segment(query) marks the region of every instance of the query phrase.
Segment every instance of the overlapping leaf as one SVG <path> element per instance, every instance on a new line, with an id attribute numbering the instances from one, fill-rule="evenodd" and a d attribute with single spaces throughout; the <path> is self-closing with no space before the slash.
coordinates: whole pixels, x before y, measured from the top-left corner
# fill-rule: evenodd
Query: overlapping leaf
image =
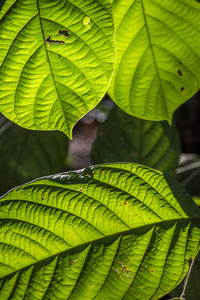
<path id="1" fill-rule="evenodd" d="M 175 126 L 170 126 L 165 122 L 159 122 L 147 121 L 128 115 L 115 106 L 110 113 L 107 120 L 100 126 L 97 137 L 93 145 L 91 155 L 93 163 L 100 163 L 124 161 L 133 162 L 137 162 L 166 172 L 173 176 L 179 159 L 180 153 L 180 146 L 179 137 Z"/>
<path id="2" fill-rule="evenodd" d="M 66 157 L 67 152 L 68 138 L 59 132 L 43 132 L 29 131 L 19 127 L 4 117 L 0 115 L 0 196 L 13 187 L 42 176 L 56 173 L 61 171 Z"/>
<path id="3" fill-rule="evenodd" d="M 175 109 L 187 100 L 199 90 L 200 68 L 200 4 L 193 0 L 166 0 L 162 1 L 158 0 L 113 0 L 113 5 L 116 34 L 117 60 L 114 76 L 109 91 L 112 98 L 124 111 L 141 118 L 152 120 L 161 120 L 165 119 L 171 121 L 172 115 Z"/>
<path id="4" fill-rule="evenodd" d="M 7 117 L 21 126 L 32 129 L 49 130 L 59 129 L 71 137 L 71 130 L 76 122 L 99 102 L 106 91 L 112 73 L 114 57 L 114 49 L 113 24 L 110 0 L 88 0 L 82 1 L 78 0 L 70 1 L 62 0 L 58 1 L 34 0 L 7 0 L 0 14 L 0 111 Z"/>
<path id="5" fill-rule="evenodd" d="M 171 178 L 159 172 L 137 164 L 109 164 L 111 165 L 94 166 L 84 170 L 45 177 L 37 180 L 13 190 L 0 199 L 0 216 L 1 220 L 0 231 L 0 299 L 38 299 L 74 299 L 78 300 L 103 299 L 108 300 L 113 299 L 158 299 L 178 284 L 186 273 L 188 268 L 188 259 L 195 256 L 199 248 L 200 232 L 200 218 L 198 208 L 182 186 Z"/>

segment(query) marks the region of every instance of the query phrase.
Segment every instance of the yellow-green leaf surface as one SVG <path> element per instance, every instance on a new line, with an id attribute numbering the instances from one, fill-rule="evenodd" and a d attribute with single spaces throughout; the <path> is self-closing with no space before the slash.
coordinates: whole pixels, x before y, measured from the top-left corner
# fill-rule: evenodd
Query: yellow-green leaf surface
<path id="1" fill-rule="evenodd" d="M 172 126 L 168 125 L 166 121 L 158 122 L 143 120 L 127 114 L 117 107 L 114 107 L 111 111 L 107 119 L 100 127 L 98 131 L 97 137 L 93 145 L 91 156 L 93 163 L 103 163 L 124 161 L 140 163 L 156 169 L 158 169 L 171 175 L 175 175 L 175 169 L 177 166 L 180 154 L 181 153 L 180 144 L 178 133 L 174 125 Z"/>
<path id="2" fill-rule="evenodd" d="M 114 57 L 114 47 L 113 24 L 111 5 L 109 0 L 76 0 L 72 1 L 58 0 L 7 0 L 0 14 L 0 111 L 7 117 L 21 126 L 29 129 L 50 130 L 59 130 L 71 137 L 72 128 L 76 122 L 99 102 L 105 93 L 112 74 Z"/>
<path id="3" fill-rule="evenodd" d="M 12 188 L 29 181 L 45 175 L 53 174 L 57 172 L 61 172 L 66 158 L 68 145 L 68 138 L 60 132 L 46 132 L 27 130 L 16 125 L 1 115 L 0 118 L 0 196 Z"/>
<path id="4" fill-rule="evenodd" d="M 24 300 L 65 299 L 87 300 L 98 299 L 107 300 L 136 299 L 141 300 L 158 299 L 171 290 L 181 281 L 188 269 L 188 260 L 196 255 L 199 247 L 200 233 L 200 219 L 199 210 L 191 198 L 179 183 L 170 177 L 147 167 L 135 164 L 104 164 L 106 165 L 93 166 L 83 170 L 44 177 L 12 190 L 0 199 L 0 300 Z"/>
<path id="5" fill-rule="evenodd" d="M 151 120 L 171 120 L 174 110 L 196 93 L 199 89 L 200 69 L 200 4 L 194 0 L 113 0 L 113 6 L 116 34 L 116 45 L 117 49 L 116 56 L 116 67 L 111 85 L 109 89 L 109 93 L 112 98 L 124 111 L 138 117 Z"/>

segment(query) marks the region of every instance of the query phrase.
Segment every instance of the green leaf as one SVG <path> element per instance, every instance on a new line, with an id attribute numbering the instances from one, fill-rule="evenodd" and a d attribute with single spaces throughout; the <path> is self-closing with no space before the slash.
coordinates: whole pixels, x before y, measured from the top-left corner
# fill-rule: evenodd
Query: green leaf
<path id="1" fill-rule="evenodd" d="M 185 292 L 185 296 L 187 300 L 199 300 L 200 290 L 200 252 L 199 252 L 195 260 L 186 288 Z M 176 295 L 181 295 L 183 288 L 184 280 L 180 285 L 175 288 L 171 293 L 170 291 L 170 296 L 173 297 L 178 296 Z"/>
<path id="2" fill-rule="evenodd" d="M 182 186 L 172 178 L 150 168 L 135 164 L 106 164 L 108 165 L 95 166 L 75 172 L 64 173 L 39 179 L 12 190 L 0 199 L 0 215 L 1 219 L 0 232 L 0 299 L 28 299 L 33 300 L 56 299 L 74 299 L 78 300 L 107 299 L 157 299 L 171 290 L 182 280 L 188 269 L 188 259 L 196 255 L 199 247 L 200 235 L 200 216 L 198 208 Z"/>
<path id="3" fill-rule="evenodd" d="M 179 160 L 180 152 L 180 145 L 178 133 L 174 125 L 170 127 L 165 120 L 165 122 L 156 122 L 144 120 L 128 115 L 115 106 L 111 111 L 106 121 L 99 128 L 97 137 L 93 145 L 91 156 L 93 163 L 101 163 L 122 161 L 137 162 L 166 172 L 171 175 L 175 175 L 174 172 Z"/>
<path id="4" fill-rule="evenodd" d="M 13 123 L 2 116 L 0 116 L 0 187 L 0 193 L 1 195 L 10 189 L 16 186 L 44 175 L 53 174 L 61 171 L 66 157 L 67 152 L 68 140 L 65 135 L 58 132 L 41 132 L 29 131 L 17 126 Z"/>
<path id="5" fill-rule="evenodd" d="M 162 1 L 158 0 L 113 0 L 113 6 L 116 34 L 117 59 L 113 79 L 109 88 L 109 93 L 111 97 L 124 111 L 138 117 L 151 120 L 166 120 L 171 121 L 174 110 L 196 93 L 199 89 L 200 69 L 200 4 L 192 0 L 166 0 Z"/>
<path id="6" fill-rule="evenodd" d="M 59 1 L 53 0 L 49 1 L 43 0 L 7 0 L 0 14 L 0 88 L 1 92 L 0 99 L 0 111 L 7 117 L 19 125 L 28 129 L 49 130 L 61 130 L 71 138 L 71 132 L 75 123 L 98 103 L 106 92 L 112 74 L 114 57 L 114 44 L 112 11 L 109 0 L 88 0 L 82 1 L 78 0 L 70 1 L 63 0 Z M 84 19 L 90 20 L 86 25 Z"/>

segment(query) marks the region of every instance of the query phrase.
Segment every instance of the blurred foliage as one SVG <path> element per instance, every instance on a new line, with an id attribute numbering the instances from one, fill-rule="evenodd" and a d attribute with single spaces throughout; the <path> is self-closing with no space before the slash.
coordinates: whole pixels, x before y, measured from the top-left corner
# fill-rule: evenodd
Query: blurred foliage
<path id="1" fill-rule="evenodd" d="M 0 118 L 0 183 L 1 181 L 0 190 L 1 195 L 10 189 L 26 182 L 45 175 L 56 173 L 61 171 L 67 154 L 68 138 L 63 134 L 59 132 L 50 132 L 32 131 L 21 128 L 1 115 Z"/>

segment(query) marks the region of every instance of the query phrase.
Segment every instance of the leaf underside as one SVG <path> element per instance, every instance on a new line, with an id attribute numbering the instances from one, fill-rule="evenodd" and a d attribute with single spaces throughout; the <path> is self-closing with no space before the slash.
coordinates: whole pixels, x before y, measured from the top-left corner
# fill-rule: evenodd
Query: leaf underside
<path id="1" fill-rule="evenodd" d="M 124 111 L 135 116 L 151 120 L 167 120 L 171 122 L 173 111 L 192 96 L 199 90 L 200 68 L 200 4 L 193 0 L 139 0 L 113 0 L 113 6 L 116 34 L 116 62 L 114 75 L 109 89 L 109 93 L 111 97 Z"/>
<path id="2" fill-rule="evenodd" d="M 170 177 L 152 169 L 136 164 L 111 164 L 95 166 L 83 170 L 44 177 L 12 190 L 0 199 L 0 215 L 1 219 L 0 232 L 0 299 L 28 299 L 33 300 L 56 299 L 120 299 L 158 299 L 171 290 L 181 281 L 188 269 L 188 259 L 195 256 L 199 248 L 200 230 L 200 221 L 198 208 L 182 186 Z"/>
<path id="3" fill-rule="evenodd" d="M 68 141 L 67 137 L 60 132 L 46 132 L 26 130 L 16 125 L 1 115 L 0 118 L 0 183 L 1 181 L 0 190 L 0 196 L 10 189 L 26 182 L 45 175 L 53 174 L 62 170 L 67 153 Z"/>
<path id="4" fill-rule="evenodd" d="M 99 128 L 97 136 L 92 148 L 91 157 L 94 164 L 123 161 L 140 163 L 145 165 L 162 171 L 174 176 L 174 172 L 178 162 L 181 151 L 178 133 L 174 125 L 172 126 L 168 125 L 166 121 L 160 122 L 156 122 L 144 120 L 131 116 L 125 113 L 117 107 L 114 107 L 111 111 L 107 119 Z"/>
<path id="5" fill-rule="evenodd" d="M 71 137 L 71 132 L 75 123 L 98 103 L 105 93 L 112 74 L 114 57 L 113 21 L 110 0 L 76 0 L 71 2 L 64 0 L 59 1 L 33 0 L 7 0 L 0 14 L 0 88 L 1 92 L 0 99 L 0 111 L 11 120 L 23 127 L 36 130 L 59 130 Z M 89 24 L 83 23 L 86 17 Z"/>

